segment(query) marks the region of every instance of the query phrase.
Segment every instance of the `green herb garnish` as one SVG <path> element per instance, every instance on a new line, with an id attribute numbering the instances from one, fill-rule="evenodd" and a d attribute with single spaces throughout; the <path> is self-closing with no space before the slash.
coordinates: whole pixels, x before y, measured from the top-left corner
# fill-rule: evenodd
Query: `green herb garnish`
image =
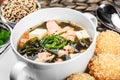
<path id="1" fill-rule="evenodd" d="M 1 39 L 0 42 L 0 46 L 4 44 L 4 43 Z"/>
<path id="2" fill-rule="evenodd" d="M 4 29 L 1 29 L 0 32 L 0 46 L 6 43 L 6 42 L 9 38 L 10 36 L 10 32 Z"/>
<path id="3" fill-rule="evenodd" d="M 59 49 L 66 45 L 67 43 L 67 42 L 62 36 L 58 35 L 51 35 L 53 36 L 48 36 L 44 38 L 41 42 L 42 47 L 50 49 Z"/>

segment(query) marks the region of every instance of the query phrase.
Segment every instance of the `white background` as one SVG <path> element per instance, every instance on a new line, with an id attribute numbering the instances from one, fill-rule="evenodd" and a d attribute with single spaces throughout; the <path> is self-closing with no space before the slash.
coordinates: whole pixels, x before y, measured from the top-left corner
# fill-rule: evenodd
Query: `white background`
<path id="1" fill-rule="evenodd" d="M 10 75 L 10 71 L 13 66 L 16 62 L 17 60 L 11 48 L 9 48 L 7 52 L 1 55 L 0 56 L 0 80 L 10 80 L 9 75 Z"/>

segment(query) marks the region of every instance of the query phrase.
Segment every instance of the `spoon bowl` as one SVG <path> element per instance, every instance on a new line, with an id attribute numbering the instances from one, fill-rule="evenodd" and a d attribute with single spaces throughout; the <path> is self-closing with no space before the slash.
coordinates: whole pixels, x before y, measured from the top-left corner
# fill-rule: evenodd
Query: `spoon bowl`
<path id="1" fill-rule="evenodd" d="M 120 15 L 117 9 L 113 6 L 109 4 L 103 4 L 99 6 L 96 12 L 98 18 L 100 22 L 108 28 L 120 33 Z"/>

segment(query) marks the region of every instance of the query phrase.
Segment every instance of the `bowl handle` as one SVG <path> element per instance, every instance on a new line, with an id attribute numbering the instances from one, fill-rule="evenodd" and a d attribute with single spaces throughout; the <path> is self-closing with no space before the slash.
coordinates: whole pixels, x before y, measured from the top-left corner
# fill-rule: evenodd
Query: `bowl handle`
<path id="1" fill-rule="evenodd" d="M 93 15 L 90 13 L 85 13 L 82 15 L 86 15 L 84 16 L 86 17 L 90 20 L 91 20 L 95 27 L 97 27 L 97 18 Z"/>
<path id="2" fill-rule="evenodd" d="M 21 77 L 25 76 L 25 79 L 23 80 L 35 80 L 32 78 L 31 77 L 29 74 L 30 71 L 28 65 L 26 63 L 19 61 L 13 66 L 12 70 L 11 68 L 10 76 L 10 80 L 17 80 L 20 75 L 22 75 L 24 76 Z M 26 73 L 24 75 L 22 73 L 22 72 Z"/>

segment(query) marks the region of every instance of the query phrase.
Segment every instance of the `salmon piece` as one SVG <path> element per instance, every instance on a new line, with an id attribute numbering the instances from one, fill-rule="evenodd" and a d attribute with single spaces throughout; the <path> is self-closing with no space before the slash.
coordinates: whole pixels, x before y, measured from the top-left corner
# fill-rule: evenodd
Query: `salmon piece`
<path id="1" fill-rule="evenodd" d="M 63 50 L 59 50 L 58 53 L 58 57 L 62 57 L 63 55 L 67 55 L 68 57 L 68 51 Z"/>
<path id="2" fill-rule="evenodd" d="M 52 60 L 55 56 L 56 55 L 52 55 L 48 52 L 40 52 L 42 53 L 38 53 L 38 57 L 40 62 L 45 62 L 49 60 Z"/>
<path id="3" fill-rule="evenodd" d="M 66 39 L 69 40 L 70 40 L 74 42 L 75 41 L 75 37 L 73 36 L 67 36 Z"/>
<path id="4" fill-rule="evenodd" d="M 19 45 L 21 47 L 30 39 L 26 39 L 22 38 L 21 40 L 20 38 Z"/>
<path id="5" fill-rule="evenodd" d="M 68 35 L 73 36 L 75 37 L 76 35 L 74 30 L 68 30 L 67 33 Z"/>
<path id="6" fill-rule="evenodd" d="M 27 32 L 25 33 L 24 33 L 22 37 L 20 39 L 18 44 L 21 48 L 29 39 L 29 33 Z"/>
<path id="7" fill-rule="evenodd" d="M 63 50 L 64 49 L 70 53 L 73 53 L 74 52 L 74 48 L 72 46 L 68 45 L 66 46 L 64 46 Z"/>
<path id="8" fill-rule="evenodd" d="M 47 22 L 46 27 L 47 25 L 48 35 L 50 35 L 57 33 L 56 32 L 62 29 L 55 21 L 56 20 L 51 20 Z"/>
<path id="9" fill-rule="evenodd" d="M 86 51 L 87 50 L 83 49 L 79 51 L 82 53 Z"/>
<path id="10" fill-rule="evenodd" d="M 58 58 L 56 62 L 55 60 L 55 63 L 59 62 L 63 62 L 63 60 L 59 58 Z"/>
<path id="11" fill-rule="evenodd" d="M 70 40 L 74 42 L 75 40 L 75 36 L 70 35 L 66 33 L 65 33 L 60 36 L 64 37 L 66 40 Z"/>
<path id="12" fill-rule="evenodd" d="M 70 40 L 74 42 L 76 37 L 76 35 L 74 29 L 68 26 L 67 25 L 64 29 L 63 27 L 63 32 L 64 32 L 61 36 L 68 40 Z"/>
<path id="13" fill-rule="evenodd" d="M 67 26 L 63 28 L 64 33 L 65 32 L 69 30 L 72 30 L 73 32 L 74 29 L 68 26 Z"/>

